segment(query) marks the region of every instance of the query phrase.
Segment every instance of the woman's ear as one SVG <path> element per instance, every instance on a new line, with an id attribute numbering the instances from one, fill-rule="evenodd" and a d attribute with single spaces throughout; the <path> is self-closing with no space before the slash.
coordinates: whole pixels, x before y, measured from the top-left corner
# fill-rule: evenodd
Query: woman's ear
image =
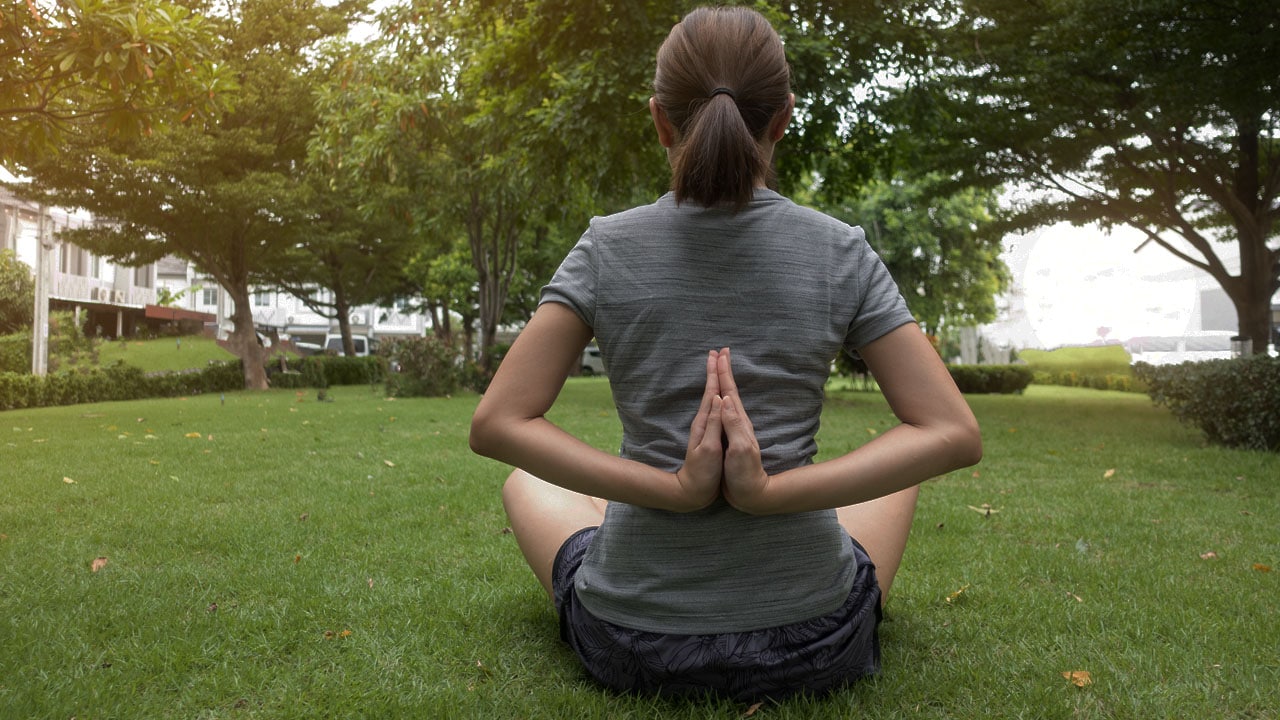
<path id="1" fill-rule="evenodd" d="M 649 107 L 660 144 L 665 148 L 670 148 L 675 144 L 676 134 L 675 129 L 663 110 L 656 101 L 656 98 L 651 97 L 649 101 Z"/>
<path id="2" fill-rule="evenodd" d="M 769 126 L 769 140 L 774 143 L 781 140 L 792 117 L 795 103 L 795 97 L 793 93 L 789 93 L 786 106 L 774 117 Z"/>

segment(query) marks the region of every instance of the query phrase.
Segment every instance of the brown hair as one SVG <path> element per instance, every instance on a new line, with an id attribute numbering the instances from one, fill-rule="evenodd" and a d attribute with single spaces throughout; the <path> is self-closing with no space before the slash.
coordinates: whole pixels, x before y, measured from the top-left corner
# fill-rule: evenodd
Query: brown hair
<path id="1" fill-rule="evenodd" d="M 672 156 L 672 185 L 677 203 L 690 199 L 707 207 L 729 201 L 739 210 L 750 201 L 758 181 L 772 179 L 770 158 L 759 147 L 772 119 L 789 104 L 790 74 L 780 37 L 760 13 L 743 7 L 694 9 L 674 27 L 658 51 L 654 86 L 656 102 L 677 131 Z"/>

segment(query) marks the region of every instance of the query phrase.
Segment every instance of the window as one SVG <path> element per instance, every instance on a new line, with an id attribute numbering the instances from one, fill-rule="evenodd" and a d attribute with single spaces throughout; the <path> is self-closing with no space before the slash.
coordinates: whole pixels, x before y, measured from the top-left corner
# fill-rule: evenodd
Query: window
<path id="1" fill-rule="evenodd" d="M 253 304 L 257 307 L 266 307 L 271 305 L 271 293 L 268 291 L 257 291 L 254 295 Z"/>
<path id="2" fill-rule="evenodd" d="M 152 265 L 139 267 L 134 269 L 134 283 L 135 287 L 146 288 L 152 287 Z"/>
<path id="3" fill-rule="evenodd" d="M 201 299 L 201 304 L 207 306 L 216 306 L 218 302 L 218 288 L 216 287 L 205 286 L 202 290 Z"/>

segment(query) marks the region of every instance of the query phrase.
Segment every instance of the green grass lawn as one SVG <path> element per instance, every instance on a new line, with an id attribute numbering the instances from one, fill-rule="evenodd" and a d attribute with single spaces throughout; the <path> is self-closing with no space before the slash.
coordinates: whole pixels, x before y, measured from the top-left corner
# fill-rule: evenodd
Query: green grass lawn
<path id="1" fill-rule="evenodd" d="M 107 366 L 120 362 L 140 368 L 145 372 L 178 371 L 204 368 L 212 361 L 226 361 L 236 359 L 232 353 L 219 346 L 214 339 L 201 336 L 181 336 L 145 340 L 127 339 L 123 342 L 116 340 L 103 340 L 96 345 L 99 365 Z"/>
<path id="2" fill-rule="evenodd" d="M 465 435 L 476 397 L 390 401 L 363 387 L 330 389 L 331 402 L 317 402 L 313 392 L 274 391 L 0 412 L 0 718 L 738 718 L 750 709 L 719 701 L 677 702 L 614 696 L 590 684 L 557 638 L 554 614 L 516 550 L 498 499 L 505 468 L 468 452 Z M 1212 449 L 1142 395 L 1035 386 L 1021 396 L 970 398 L 985 431 L 986 458 L 980 466 L 928 483 L 883 629 L 884 673 L 825 700 L 799 699 L 755 709 L 754 718 L 1275 718 L 1280 704 L 1280 630 L 1275 621 L 1280 585 L 1280 555 L 1280 455 Z M 833 391 L 820 439 L 825 455 L 846 451 L 889 426 L 891 417 L 878 394 Z M 571 379 L 553 414 L 564 426 L 601 448 L 617 447 L 619 431 L 604 379 Z M 1061 673 L 1087 670 L 1093 684 L 1076 688 Z"/>
<path id="3" fill-rule="evenodd" d="M 1073 371 L 1083 375 L 1095 375 L 1104 376 L 1110 374 L 1127 376 L 1131 374 L 1131 356 L 1122 345 L 1105 345 L 1101 346 L 1060 348 L 1052 351 L 1030 349 L 1020 351 L 1018 355 L 1032 370 L 1053 373 L 1068 371 Z"/>
<path id="4" fill-rule="evenodd" d="M 106 366 L 119 362 L 138 367 L 149 372 L 205 368 L 211 360 L 227 361 L 235 359 L 233 354 L 218 346 L 214 339 L 198 336 L 185 336 L 180 338 L 173 337 L 150 340 L 127 339 L 123 342 L 116 340 L 102 341 L 97 347 L 99 364 Z"/>

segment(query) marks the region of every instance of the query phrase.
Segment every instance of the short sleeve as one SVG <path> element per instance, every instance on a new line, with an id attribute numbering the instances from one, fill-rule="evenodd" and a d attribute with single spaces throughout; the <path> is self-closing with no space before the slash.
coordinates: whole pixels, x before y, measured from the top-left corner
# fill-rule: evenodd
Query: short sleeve
<path id="1" fill-rule="evenodd" d="M 915 321 L 899 288 L 881 259 L 869 245 L 861 228 L 854 228 L 857 237 L 855 242 L 856 270 L 860 302 L 845 336 L 844 349 L 851 354 L 856 354 L 857 350 L 901 326 Z"/>
<path id="2" fill-rule="evenodd" d="M 568 306 L 588 326 L 594 328 L 598 277 L 595 238 L 590 226 L 574 247 L 564 259 L 548 284 L 542 288 L 539 305 L 549 302 L 555 302 Z"/>

